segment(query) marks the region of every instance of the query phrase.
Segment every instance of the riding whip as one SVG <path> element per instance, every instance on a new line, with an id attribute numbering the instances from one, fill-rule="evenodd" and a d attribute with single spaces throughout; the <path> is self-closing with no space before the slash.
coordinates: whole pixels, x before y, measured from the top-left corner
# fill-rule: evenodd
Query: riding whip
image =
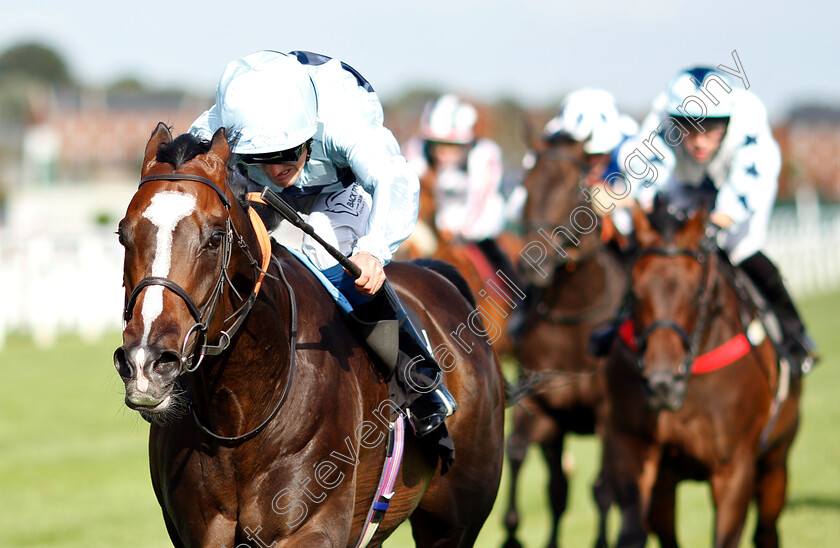
<path id="1" fill-rule="evenodd" d="M 361 272 L 358 266 L 352 262 L 343 254 L 337 249 L 327 242 L 317 234 L 312 226 L 305 222 L 297 212 L 278 194 L 266 186 L 259 195 L 264 203 L 272 208 L 295 226 L 313 238 L 351 274 L 354 279 L 359 277 Z"/>

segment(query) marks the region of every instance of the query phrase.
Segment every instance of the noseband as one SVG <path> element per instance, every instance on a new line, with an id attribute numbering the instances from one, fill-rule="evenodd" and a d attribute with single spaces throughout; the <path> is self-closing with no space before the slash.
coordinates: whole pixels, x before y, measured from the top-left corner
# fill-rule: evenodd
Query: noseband
<path id="1" fill-rule="evenodd" d="M 635 357 L 640 371 L 644 371 L 645 365 L 643 356 L 649 338 L 656 329 L 667 329 L 675 332 L 680 339 L 686 355 L 678 370 L 678 378 L 684 378 L 690 375 L 692 365 L 700 347 L 702 334 L 707 330 L 712 307 L 710 297 L 715 291 L 708 291 L 707 288 L 711 274 L 711 262 L 706 252 L 687 249 L 669 245 L 664 247 L 643 249 L 639 250 L 634 257 L 630 269 L 642 257 L 650 255 L 666 257 L 673 257 L 686 256 L 693 258 L 704 267 L 703 282 L 698 290 L 696 303 L 699 311 L 699 317 L 691 333 L 675 321 L 668 319 L 656 320 L 644 328 L 640 334 L 635 338 L 636 348 Z M 633 291 L 631 282 L 628 287 L 624 308 L 629 300 L 638 299 Z"/>
<path id="2" fill-rule="evenodd" d="M 255 260 L 243 238 L 235 231 L 229 213 L 225 223 L 225 236 L 222 248 L 222 266 L 210 298 L 203 307 L 199 307 L 186 290 L 168 278 L 150 276 L 143 279 L 134 287 L 126 301 L 123 316 L 125 324 L 131 320 L 136 301 L 143 289 L 152 286 L 161 286 L 171 291 L 183 300 L 195 322 L 188 330 L 184 338 L 179 356 L 180 363 L 184 372 L 192 372 L 197 369 L 206 355 L 218 355 L 228 347 L 233 336 L 241 326 L 254 304 L 270 259 L 270 247 L 262 246 L 263 259 L 262 266 Z M 226 282 L 240 298 L 228 276 L 228 269 L 232 254 L 234 236 L 257 274 L 257 281 L 250 296 L 225 322 L 235 320 L 227 330 L 221 330 L 218 343 L 214 345 L 207 345 L 208 323 L 213 316 L 224 289 Z M 142 178 L 137 188 L 150 181 L 181 181 L 185 180 L 199 182 L 213 189 L 220 199 L 226 210 L 230 211 L 230 201 L 222 190 L 212 181 L 204 177 L 196 175 L 174 174 L 152 175 Z M 187 352 L 188 341 L 194 333 L 196 338 L 191 352 Z"/>

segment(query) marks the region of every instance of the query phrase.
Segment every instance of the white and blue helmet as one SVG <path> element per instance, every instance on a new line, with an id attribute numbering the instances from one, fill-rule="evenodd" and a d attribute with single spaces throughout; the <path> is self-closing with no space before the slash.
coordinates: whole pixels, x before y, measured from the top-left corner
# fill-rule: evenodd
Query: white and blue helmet
<path id="1" fill-rule="evenodd" d="M 232 151 L 239 154 L 261 154 L 290 149 L 301 145 L 313 136 L 317 129 L 317 100 L 316 91 L 306 68 L 294 56 L 274 51 L 260 51 L 229 63 L 220 78 L 216 93 L 216 113 L 218 124 L 238 132 L 238 138 Z"/>
<path id="2" fill-rule="evenodd" d="M 666 113 L 674 117 L 691 117 L 696 119 L 709 118 L 731 118 L 734 106 L 734 99 L 732 95 L 732 85 L 725 73 L 714 68 L 701 66 L 684 70 L 678 74 L 670 81 L 666 90 L 666 96 L 665 109 Z"/>
<path id="3" fill-rule="evenodd" d="M 614 96 L 605 90 L 587 88 L 572 92 L 565 98 L 557 115 L 546 124 L 543 133 L 544 139 L 551 140 L 559 136 L 565 136 L 575 141 L 584 143 L 584 151 L 589 154 L 605 154 L 611 152 L 628 136 L 637 132 L 639 126 L 633 119 L 620 113 Z"/>

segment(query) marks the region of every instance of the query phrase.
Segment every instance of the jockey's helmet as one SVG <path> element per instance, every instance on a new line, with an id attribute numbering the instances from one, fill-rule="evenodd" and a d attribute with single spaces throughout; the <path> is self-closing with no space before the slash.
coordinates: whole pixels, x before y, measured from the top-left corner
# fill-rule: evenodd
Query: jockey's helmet
<path id="1" fill-rule="evenodd" d="M 696 119 L 727 119 L 731 117 L 734 106 L 731 83 L 726 74 L 719 70 L 709 67 L 694 67 L 683 71 L 676 75 L 669 83 L 666 92 L 665 111 L 673 117 L 680 118 L 690 117 Z"/>
<path id="2" fill-rule="evenodd" d="M 628 116 L 620 114 L 614 97 L 608 91 L 586 88 L 572 92 L 565 98 L 557 115 L 546 124 L 543 133 L 544 140 L 551 141 L 560 137 L 565 137 L 584 144 L 584 151 L 589 154 L 604 154 L 609 153 L 622 142 L 625 136 L 634 134 L 638 128 L 636 122 Z"/>
<path id="3" fill-rule="evenodd" d="M 315 134 L 317 127 L 317 97 L 315 88 L 307 70 L 294 56 L 272 51 L 260 51 L 229 63 L 220 78 L 216 93 L 216 105 L 221 124 L 239 135 L 232 151 L 238 154 L 259 155 L 297 149 Z"/>
<path id="4" fill-rule="evenodd" d="M 427 141 L 463 145 L 470 144 L 475 140 L 474 127 L 477 120 L 477 111 L 471 104 L 462 101 L 456 96 L 452 94 L 446 94 L 434 101 L 427 104 L 421 118 L 421 137 Z"/>

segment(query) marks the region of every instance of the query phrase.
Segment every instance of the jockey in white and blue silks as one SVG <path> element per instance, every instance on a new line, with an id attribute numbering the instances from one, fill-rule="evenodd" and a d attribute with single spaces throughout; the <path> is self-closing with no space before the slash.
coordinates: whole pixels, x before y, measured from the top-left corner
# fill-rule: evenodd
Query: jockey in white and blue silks
<path id="1" fill-rule="evenodd" d="M 631 186 L 631 194 L 645 211 L 650 211 L 657 195 L 665 196 L 669 206 L 677 210 L 688 210 L 704 204 L 710 209 L 710 231 L 731 262 L 739 267 L 750 277 L 767 299 L 771 308 L 778 316 L 789 345 L 788 354 L 806 372 L 813 363 L 814 348 L 776 267 L 762 252 L 777 191 L 781 160 L 779 148 L 773 137 L 764 105 L 756 95 L 744 89 L 737 89 L 724 73 L 713 68 L 697 67 L 680 72 L 672 79 L 665 93 L 657 97 L 637 136 L 624 144 L 621 149 L 623 172 Z"/>
<path id="2" fill-rule="evenodd" d="M 215 104 L 195 121 L 189 131 L 208 140 L 220 126 L 237 136 L 232 148 L 238 168 L 257 183 L 274 189 L 300 212 L 309 215 L 308 221 L 321 237 L 345 254 L 361 271 L 361 276 L 354 281 L 330 254 L 308 236 L 303 239 L 301 251 L 353 304 L 355 316 L 369 323 L 398 321 L 402 332 L 400 351 L 424 359 L 408 373 L 401 370 L 406 363 L 390 364 L 386 376 L 394 371 L 427 379 L 411 385 L 436 386 L 424 395 L 405 394 L 411 421 L 417 434 L 422 436 L 437 428 L 457 407 L 440 379 L 440 369 L 419 335 L 411 328 L 400 303 L 391 298 L 392 291 L 380 290 L 386 282 L 384 269 L 401 242 L 410 235 L 417 220 L 420 182 L 405 160 L 392 133 L 384 127 L 382 105 L 369 83 L 356 71 L 340 61 L 308 52 L 260 51 L 229 63 L 218 82 Z"/>
<path id="3" fill-rule="evenodd" d="M 589 88 L 583 88 L 570 93 L 565 97 L 557 115 L 547 122 L 543 131 L 543 140 L 550 144 L 562 139 L 569 139 L 583 144 L 588 171 L 586 178 L 589 185 L 598 185 L 611 176 L 621 173 L 618 162 L 618 152 L 621 145 L 638 130 L 638 124 L 628 115 L 621 113 L 612 94 L 604 90 Z"/>

